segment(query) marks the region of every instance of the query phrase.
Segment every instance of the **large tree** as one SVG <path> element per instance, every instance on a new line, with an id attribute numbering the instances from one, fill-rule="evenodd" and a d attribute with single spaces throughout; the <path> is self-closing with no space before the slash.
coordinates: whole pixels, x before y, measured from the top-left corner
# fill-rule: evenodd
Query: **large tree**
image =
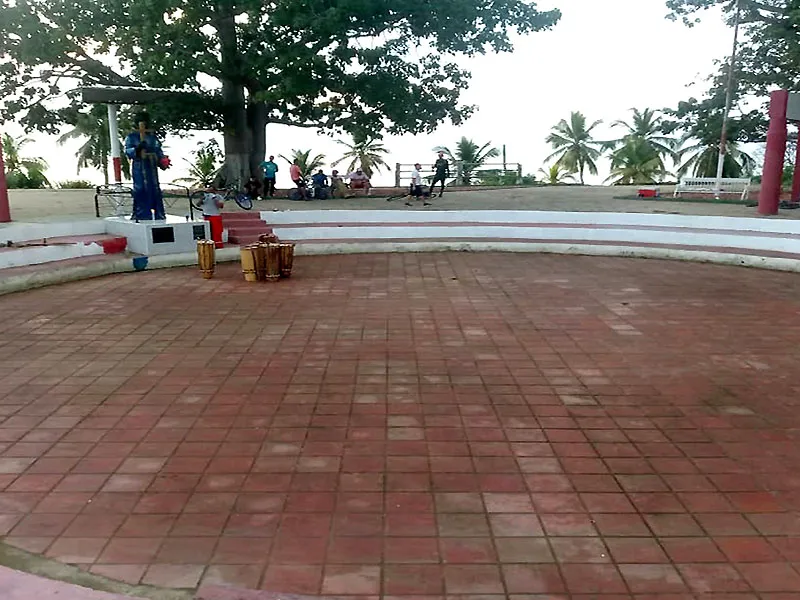
<path id="1" fill-rule="evenodd" d="M 195 101 L 165 102 L 153 108 L 155 121 L 174 129 L 223 129 L 227 177 L 240 181 L 257 169 L 265 150 L 265 126 L 270 123 L 337 130 L 400 133 L 428 132 L 447 119 L 458 125 L 473 109 L 460 103 L 460 95 L 467 86 L 470 74 L 455 63 L 455 57 L 512 50 L 511 34 L 538 31 L 554 26 L 561 14 L 557 11 L 541 11 L 529 0 L 285 0 L 0 0 L 0 118 L 20 117 L 27 127 L 52 131 L 62 124 L 57 110 L 64 89 L 77 83 L 125 86 L 139 84 L 196 92 Z"/>
<path id="2" fill-rule="evenodd" d="M 587 168 L 591 174 L 598 174 L 596 162 L 605 147 L 602 142 L 593 139 L 592 132 L 603 121 L 597 120 L 587 127 L 587 119 L 581 112 L 575 111 L 571 113 L 569 122 L 563 119 L 551 129 L 551 133 L 547 136 L 546 141 L 556 150 L 545 159 L 549 161 L 555 158 L 562 165 L 571 173 L 579 173 L 580 184 L 584 184 L 584 173 Z"/>

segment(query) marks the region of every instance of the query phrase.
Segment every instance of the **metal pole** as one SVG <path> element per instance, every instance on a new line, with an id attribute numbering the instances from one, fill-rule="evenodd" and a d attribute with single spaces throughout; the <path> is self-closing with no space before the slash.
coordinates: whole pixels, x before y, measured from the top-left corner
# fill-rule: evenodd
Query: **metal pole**
<path id="1" fill-rule="evenodd" d="M 4 223 L 11 222 L 10 208 L 8 190 L 3 155 L 2 140 L 2 136 L 0 136 L 0 223 Z"/>
<path id="2" fill-rule="evenodd" d="M 121 184 L 122 180 L 120 139 L 118 125 L 118 106 L 111 104 L 107 105 L 108 117 L 108 125 L 110 144 L 110 150 L 113 166 L 114 180 L 116 184 Z"/>
<path id="3" fill-rule="evenodd" d="M 720 198 L 721 186 L 721 181 L 723 173 L 725 157 L 727 152 L 727 131 L 732 101 L 734 77 L 738 44 L 738 39 L 741 11 L 741 0 L 737 0 L 734 21 L 734 34 L 733 47 L 730 60 L 726 91 L 726 97 L 720 141 L 718 161 L 716 177 L 716 198 Z"/>
<path id="4" fill-rule="evenodd" d="M 505 176 L 505 173 L 507 169 L 506 154 L 506 146 L 507 145 L 503 144 L 502 148 L 502 152 L 503 172 L 503 176 Z"/>

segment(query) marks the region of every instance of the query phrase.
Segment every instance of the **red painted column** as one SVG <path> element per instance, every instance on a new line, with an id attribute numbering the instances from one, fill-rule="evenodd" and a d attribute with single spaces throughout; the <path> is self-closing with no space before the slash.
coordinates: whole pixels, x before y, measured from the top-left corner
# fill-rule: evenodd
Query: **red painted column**
<path id="1" fill-rule="evenodd" d="M 798 141 L 796 150 L 795 167 L 793 177 L 793 183 L 792 188 L 791 201 L 796 203 L 800 201 L 800 136 L 798 136 Z M 797 123 L 799 131 L 800 129 L 800 123 Z"/>
<path id="2" fill-rule="evenodd" d="M 6 223 L 11 221 L 10 208 L 7 184 L 3 154 L 2 141 L 0 138 L 0 223 Z"/>
<path id="3" fill-rule="evenodd" d="M 758 212 L 763 215 L 773 215 L 778 213 L 782 183 L 783 168 L 787 139 L 787 125 L 786 121 L 789 92 L 785 90 L 778 90 L 771 93 L 771 97 L 769 113 L 770 121 L 767 137 L 767 143 L 758 208 Z"/>

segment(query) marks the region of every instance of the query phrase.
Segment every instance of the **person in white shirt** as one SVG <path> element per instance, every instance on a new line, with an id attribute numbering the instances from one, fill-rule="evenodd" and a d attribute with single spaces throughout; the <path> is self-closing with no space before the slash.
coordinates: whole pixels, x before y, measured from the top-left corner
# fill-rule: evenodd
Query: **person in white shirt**
<path id="1" fill-rule="evenodd" d="M 405 205 L 412 206 L 411 199 L 423 199 L 423 204 L 426 206 L 431 205 L 424 196 L 423 187 L 422 176 L 420 171 L 421 167 L 420 163 L 416 163 L 412 172 L 411 179 L 411 184 L 409 194 L 409 198 Z"/>
<path id="2" fill-rule="evenodd" d="M 209 221 L 211 237 L 215 243 L 217 248 L 223 248 L 223 226 L 221 214 L 221 210 L 224 206 L 224 197 L 213 191 L 204 191 L 203 198 L 201 204 L 204 220 Z"/>
<path id="3" fill-rule="evenodd" d="M 371 183 L 369 178 L 363 170 L 360 168 L 348 175 L 350 187 L 351 190 L 360 189 L 365 190 L 367 196 L 370 196 L 371 187 Z"/>

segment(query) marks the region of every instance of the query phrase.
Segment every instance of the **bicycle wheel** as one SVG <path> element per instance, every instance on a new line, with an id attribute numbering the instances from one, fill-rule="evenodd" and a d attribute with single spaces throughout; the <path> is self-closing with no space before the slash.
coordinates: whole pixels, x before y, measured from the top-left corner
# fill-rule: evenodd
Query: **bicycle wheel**
<path id="1" fill-rule="evenodd" d="M 205 192 L 201 191 L 193 191 L 189 196 L 190 203 L 193 209 L 201 212 L 202 215 L 203 208 L 203 204 L 204 196 Z"/>
<path id="2" fill-rule="evenodd" d="M 253 202 L 252 198 L 248 195 L 240 192 L 234 194 L 234 200 L 238 206 L 244 210 L 251 210 L 253 207 Z"/>

